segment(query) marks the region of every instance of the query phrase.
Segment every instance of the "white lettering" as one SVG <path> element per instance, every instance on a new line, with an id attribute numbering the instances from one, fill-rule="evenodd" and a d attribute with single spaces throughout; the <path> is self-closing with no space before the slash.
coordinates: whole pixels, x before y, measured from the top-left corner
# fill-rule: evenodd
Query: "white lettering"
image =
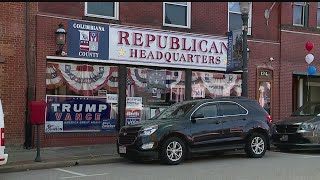
<path id="1" fill-rule="evenodd" d="M 76 105 L 78 104 L 74 104 L 74 111 L 77 112 L 81 112 L 83 107 L 83 105 L 82 104 Z M 77 109 L 77 107 L 78 107 L 78 108 Z"/>
<path id="2" fill-rule="evenodd" d="M 59 108 L 60 104 L 52 104 L 53 108 L 54 108 L 54 112 L 58 112 L 58 106 Z"/>
<path id="3" fill-rule="evenodd" d="M 101 104 L 100 103 L 98 112 L 102 112 L 102 111 L 107 109 L 107 105 L 103 104 Z"/>
<path id="4" fill-rule="evenodd" d="M 86 112 L 95 112 L 96 110 L 96 105 L 95 104 L 89 105 L 91 104 L 86 104 L 85 111 Z"/>
<path id="5" fill-rule="evenodd" d="M 70 112 L 71 105 L 69 104 L 62 104 L 62 112 Z"/>

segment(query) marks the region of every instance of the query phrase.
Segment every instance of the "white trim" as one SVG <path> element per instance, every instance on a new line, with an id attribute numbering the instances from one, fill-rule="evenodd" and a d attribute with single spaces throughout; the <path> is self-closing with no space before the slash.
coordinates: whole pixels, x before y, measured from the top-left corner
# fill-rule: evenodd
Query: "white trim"
<path id="1" fill-rule="evenodd" d="M 306 4 L 304 1 L 304 5 L 300 5 L 295 3 L 301 3 L 299 2 L 294 2 L 293 5 L 293 15 L 292 13 L 293 17 L 292 15 L 293 19 L 292 17 L 292 22 L 294 26 L 298 26 L 303 27 L 305 24 L 305 14 L 306 8 Z M 302 20 L 302 24 L 295 24 L 294 21 L 294 7 L 296 6 L 301 6 L 302 8 L 302 16 L 303 14 Z M 300 15 L 301 17 L 301 14 Z"/>
<path id="2" fill-rule="evenodd" d="M 253 5 L 252 7 L 253 2 L 251 2 L 250 5 L 250 10 L 248 16 L 249 17 L 248 20 L 248 35 L 252 35 L 252 16 L 253 8 L 252 10 Z M 230 24 L 229 26 L 230 20 L 229 12 L 230 13 L 232 13 L 241 15 L 242 14 L 237 12 L 231 11 L 229 11 L 229 1 L 228 3 L 228 21 L 227 30 L 229 33 Z"/>
<path id="3" fill-rule="evenodd" d="M 106 19 L 110 19 L 119 20 L 119 2 L 114 2 L 114 16 L 106 16 L 94 14 L 89 14 L 87 11 L 87 3 L 89 2 L 85 2 L 85 16 L 92 17 L 102 18 Z"/>
<path id="4" fill-rule="evenodd" d="M 163 26 L 173 27 L 184 28 L 191 28 L 191 2 L 187 2 L 187 5 L 178 4 L 169 2 L 164 2 L 162 3 L 163 5 Z M 187 24 L 186 26 L 171 24 L 166 24 L 165 21 L 165 4 L 169 4 L 178 6 L 182 6 L 187 7 Z"/>
<path id="5" fill-rule="evenodd" d="M 316 36 L 320 36 L 320 34 L 310 33 L 301 32 L 295 31 L 285 30 L 281 30 L 281 32 L 293 33 L 297 34 L 310 35 Z"/>
<path id="6" fill-rule="evenodd" d="M 264 43 L 273 44 L 280 45 L 280 43 L 278 42 L 272 42 L 257 40 L 249 40 L 248 38 L 248 42 L 260 43 Z"/>
<path id="7" fill-rule="evenodd" d="M 227 68 L 223 67 L 215 67 L 209 68 L 211 67 L 206 67 L 190 65 L 184 65 L 171 63 L 169 64 L 160 64 L 144 62 L 134 62 L 131 60 L 108 60 L 96 59 L 78 58 L 68 57 L 50 56 L 46 56 L 46 59 L 57 60 L 75 61 L 88 62 L 96 62 L 110 64 L 117 64 L 136 65 L 147 66 L 162 67 L 166 67 L 184 69 L 189 69 L 208 70 L 220 71 L 225 72 Z"/>

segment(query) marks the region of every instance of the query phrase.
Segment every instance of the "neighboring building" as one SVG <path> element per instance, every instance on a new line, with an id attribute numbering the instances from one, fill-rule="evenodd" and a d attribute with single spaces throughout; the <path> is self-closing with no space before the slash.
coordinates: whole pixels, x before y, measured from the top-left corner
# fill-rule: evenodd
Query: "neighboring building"
<path id="1" fill-rule="evenodd" d="M 28 121 L 28 113 L 27 102 L 31 100 L 48 101 L 46 125 L 41 127 L 41 141 L 43 146 L 63 146 L 108 143 L 115 143 L 117 130 L 120 126 L 152 117 L 171 104 L 189 99 L 222 96 L 241 96 L 241 71 L 227 72 L 228 31 L 234 31 L 233 58 L 241 58 L 241 39 L 236 36 L 243 25 L 237 2 L 108 2 L 37 2 L 28 3 L 17 2 L 13 3 L 0 3 L 1 38 L 0 43 L 0 97 L 3 101 L 6 123 L 6 145 L 33 145 L 35 132 Z M 313 64 L 318 67 L 317 59 L 320 55 L 316 50 L 320 45 L 319 40 L 320 12 L 318 2 L 301 3 L 281 2 L 254 2 L 249 17 L 248 45 L 249 49 L 249 97 L 258 101 L 272 116 L 275 121 L 287 115 L 307 101 L 307 95 L 313 100 L 320 100 L 317 90 L 319 82 L 318 74 L 312 77 L 306 76 L 307 69 L 305 43 L 309 40 L 316 45 L 312 52 L 315 57 Z M 64 52 L 57 55 L 56 32 L 60 23 L 66 31 L 67 43 L 63 48 Z M 265 18 L 265 12 L 269 8 L 269 19 Z M 311 88 L 305 88 L 308 81 Z"/>

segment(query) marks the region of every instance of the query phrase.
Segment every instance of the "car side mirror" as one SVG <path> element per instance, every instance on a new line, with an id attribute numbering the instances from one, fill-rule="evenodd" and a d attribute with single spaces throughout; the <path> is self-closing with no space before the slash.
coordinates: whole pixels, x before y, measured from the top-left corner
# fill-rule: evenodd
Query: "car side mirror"
<path id="1" fill-rule="evenodd" d="M 196 121 L 196 119 L 203 118 L 204 118 L 204 115 L 201 113 L 197 113 L 199 114 L 196 114 L 191 117 L 191 121 L 194 122 Z"/>

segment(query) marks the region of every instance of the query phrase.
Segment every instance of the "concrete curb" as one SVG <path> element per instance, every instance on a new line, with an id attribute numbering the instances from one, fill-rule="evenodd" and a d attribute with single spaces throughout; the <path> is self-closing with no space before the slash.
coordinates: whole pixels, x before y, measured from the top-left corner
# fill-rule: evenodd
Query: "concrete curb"
<path id="1" fill-rule="evenodd" d="M 46 160 L 42 162 L 35 162 L 29 161 L 26 163 L 21 162 L 16 164 L 9 164 L 2 166 L 0 166 L 0 173 L 7 173 L 23 171 L 30 170 L 49 169 L 52 168 L 67 167 L 81 165 L 91 165 L 98 164 L 113 163 L 125 161 L 123 158 L 119 157 L 110 156 L 108 157 L 103 157 L 99 156 L 101 157 L 89 158 L 78 159 L 60 160 Z"/>

